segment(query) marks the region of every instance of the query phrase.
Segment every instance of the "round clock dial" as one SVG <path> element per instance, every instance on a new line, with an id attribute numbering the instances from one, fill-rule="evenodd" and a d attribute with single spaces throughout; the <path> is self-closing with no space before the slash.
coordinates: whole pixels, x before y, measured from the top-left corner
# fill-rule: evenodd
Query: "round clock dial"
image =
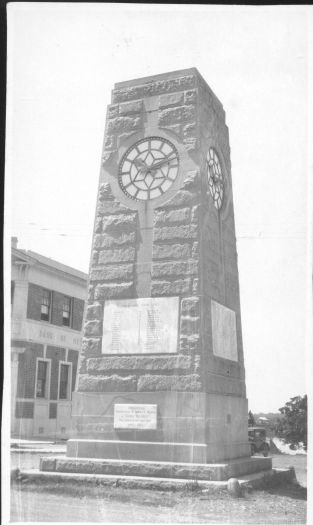
<path id="1" fill-rule="evenodd" d="M 138 200 L 148 200 L 156 198 L 160 196 L 168 190 L 176 178 L 178 173 L 179 160 L 177 151 L 174 145 L 166 139 L 158 137 L 148 137 L 137 142 L 127 150 L 122 159 L 120 164 L 119 175 L 119 183 L 121 188 L 128 197 Z"/>
<path id="2" fill-rule="evenodd" d="M 213 199 L 214 205 L 216 209 L 220 209 L 222 205 L 223 201 L 224 193 L 224 179 L 223 174 L 218 156 L 216 152 L 213 148 L 210 148 L 207 155 L 207 171 L 209 187 L 211 195 Z"/>

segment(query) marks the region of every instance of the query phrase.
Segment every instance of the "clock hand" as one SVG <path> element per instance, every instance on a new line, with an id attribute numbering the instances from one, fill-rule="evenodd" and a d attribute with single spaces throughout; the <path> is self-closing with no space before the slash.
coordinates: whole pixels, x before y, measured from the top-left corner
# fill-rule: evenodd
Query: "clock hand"
<path id="1" fill-rule="evenodd" d="M 142 159 L 136 159 L 134 160 L 134 164 L 139 171 L 143 174 L 147 174 L 149 172 L 153 172 L 160 167 L 174 159 L 175 157 L 170 158 L 171 156 L 164 158 L 160 161 L 148 167 Z"/>
<path id="2" fill-rule="evenodd" d="M 164 164 L 165 164 L 171 161 L 172 159 L 173 161 L 175 157 L 169 158 L 171 157 L 166 157 L 166 158 L 152 165 L 149 169 L 152 170 L 158 169 L 160 167 Z"/>

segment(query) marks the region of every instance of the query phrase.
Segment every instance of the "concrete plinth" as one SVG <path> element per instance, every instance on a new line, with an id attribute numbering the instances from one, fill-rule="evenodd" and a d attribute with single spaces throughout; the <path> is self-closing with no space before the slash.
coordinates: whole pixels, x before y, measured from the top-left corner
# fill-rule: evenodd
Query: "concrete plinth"
<path id="1" fill-rule="evenodd" d="M 236 477 L 251 474 L 256 472 L 272 470 L 272 459 L 260 457 L 249 457 L 222 463 L 212 464 L 190 463 L 140 461 L 128 460 L 88 459 L 69 457 L 65 458 L 47 457 L 40 460 L 40 470 L 46 472 L 106 475 L 137 476 L 144 477 L 166 478 L 199 480 L 218 481 L 225 481 L 232 477 Z"/>

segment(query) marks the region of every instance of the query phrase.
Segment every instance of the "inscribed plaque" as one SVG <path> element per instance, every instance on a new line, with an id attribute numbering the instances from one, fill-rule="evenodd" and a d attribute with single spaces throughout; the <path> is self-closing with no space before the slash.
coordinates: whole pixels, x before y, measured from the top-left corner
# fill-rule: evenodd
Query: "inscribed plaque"
<path id="1" fill-rule="evenodd" d="M 214 355 L 235 361 L 238 361 L 237 344 L 236 319 L 236 313 L 232 310 L 212 300 L 211 303 L 212 325 L 213 349 Z"/>
<path id="2" fill-rule="evenodd" d="M 151 404 L 114 404 L 114 428 L 119 429 L 140 429 L 144 430 L 151 429 L 153 430 L 157 428 L 157 405 Z"/>
<path id="3" fill-rule="evenodd" d="M 178 324 L 178 319 L 179 301 L 178 297 L 170 297 L 166 298 L 142 298 L 126 300 L 118 300 L 106 301 L 104 307 L 103 326 L 102 349 L 102 353 L 107 354 L 127 354 L 150 353 L 172 353 L 177 352 Z"/>

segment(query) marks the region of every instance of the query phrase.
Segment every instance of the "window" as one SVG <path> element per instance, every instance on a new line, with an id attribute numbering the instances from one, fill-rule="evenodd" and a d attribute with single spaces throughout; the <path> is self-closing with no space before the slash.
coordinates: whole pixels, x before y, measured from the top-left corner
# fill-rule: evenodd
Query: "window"
<path id="1" fill-rule="evenodd" d="M 41 306 L 41 320 L 48 321 L 50 320 L 51 297 L 51 292 L 48 290 L 43 289 L 42 291 Z"/>
<path id="2" fill-rule="evenodd" d="M 36 397 L 39 398 L 45 398 L 46 396 L 47 385 L 48 367 L 48 361 L 38 360 L 37 370 L 36 389 Z"/>
<path id="3" fill-rule="evenodd" d="M 59 399 L 69 399 L 70 395 L 70 370 L 71 366 L 68 364 L 61 363 L 60 366 L 60 370 L 59 391 Z"/>
<path id="4" fill-rule="evenodd" d="M 63 300 L 62 315 L 62 324 L 65 326 L 70 326 L 71 324 L 71 313 L 72 307 L 71 309 L 72 304 L 72 300 L 70 297 L 64 296 Z"/>

